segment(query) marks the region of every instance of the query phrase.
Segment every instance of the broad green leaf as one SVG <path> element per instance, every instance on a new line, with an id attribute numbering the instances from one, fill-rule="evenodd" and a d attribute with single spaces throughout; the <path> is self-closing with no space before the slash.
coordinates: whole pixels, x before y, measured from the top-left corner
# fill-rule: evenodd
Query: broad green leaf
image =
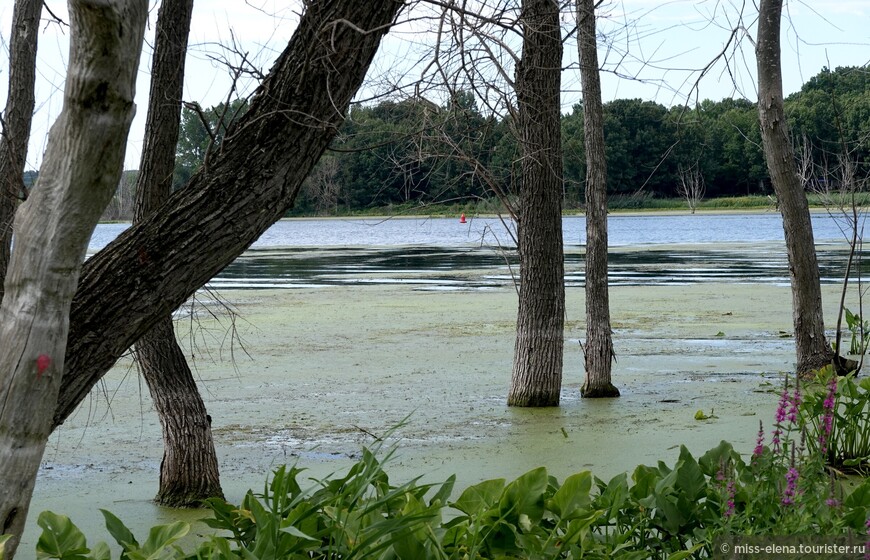
<path id="1" fill-rule="evenodd" d="M 164 551 L 173 543 L 186 535 L 190 529 L 190 525 L 182 521 L 178 521 L 170 524 L 151 527 L 148 538 L 142 546 L 140 552 L 149 560 L 161 558 Z"/>
<path id="2" fill-rule="evenodd" d="M 523 514 L 527 515 L 533 522 L 537 522 L 541 519 L 544 509 L 544 493 L 547 487 L 548 479 L 546 468 L 539 467 L 522 475 L 507 486 L 504 491 L 499 502 L 499 509 L 502 515 L 516 521 Z"/>
<path id="3" fill-rule="evenodd" d="M 620 509 L 624 506 L 629 494 L 627 478 L 627 474 L 623 472 L 612 478 L 601 493 L 596 500 L 596 506 L 608 512 L 607 521 L 615 519 Z"/>
<path id="4" fill-rule="evenodd" d="M 123 550 L 127 551 L 133 548 L 138 548 L 139 545 L 133 534 L 124 524 L 120 519 L 110 512 L 104 509 L 99 509 L 103 515 L 105 520 L 105 524 L 108 531 Z"/>
<path id="5" fill-rule="evenodd" d="M 702 471 L 706 476 L 713 477 L 721 469 L 723 464 L 731 463 L 736 465 L 739 456 L 734 452 L 732 444 L 726 441 L 722 440 L 718 446 L 709 450 L 697 460 Z"/>
<path id="6" fill-rule="evenodd" d="M 429 506 L 437 504 L 441 505 L 446 504 L 452 492 L 455 485 L 456 477 L 455 475 L 451 475 L 440 487 L 436 494 L 432 498 L 429 502 Z"/>
<path id="7" fill-rule="evenodd" d="M 43 530 L 36 545 L 38 557 L 43 558 L 47 557 L 65 560 L 81 560 L 86 558 L 86 554 L 90 552 L 86 544 L 86 539 L 84 535 L 71 521 L 68 517 L 56 514 L 50 511 L 44 511 L 38 517 L 37 523 Z"/>
<path id="8" fill-rule="evenodd" d="M 662 514 L 662 526 L 671 536 L 679 534 L 680 529 L 687 521 L 686 517 L 677 502 L 677 498 L 673 495 L 657 493 L 656 505 Z"/>
<path id="9" fill-rule="evenodd" d="M 280 531 L 301 539 L 306 540 L 317 542 L 317 539 L 305 533 L 296 527 L 294 526 L 287 526 L 289 527 L 284 527 L 278 530 Z"/>
<path id="10" fill-rule="evenodd" d="M 680 457 L 678 460 L 677 474 L 675 488 L 683 492 L 689 501 L 694 502 L 699 498 L 706 488 L 706 480 L 697 462 L 685 446 L 681 446 Z"/>
<path id="11" fill-rule="evenodd" d="M 594 511 L 585 510 L 583 514 L 571 520 L 569 523 L 563 538 L 564 546 L 569 546 L 581 542 L 587 533 L 589 528 L 604 512 L 600 510 L 592 510 Z"/>
<path id="12" fill-rule="evenodd" d="M 490 508 L 495 505 L 505 485 L 505 479 L 494 479 L 482 482 L 466 489 L 460 496 L 457 501 L 451 504 L 452 507 L 459 510 L 468 515 L 472 516 Z"/>
<path id="13" fill-rule="evenodd" d="M 578 509 L 588 506 L 591 501 L 590 494 L 593 482 L 592 475 L 589 471 L 584 471 L 568 477 L 554 495 L 551 501 L 555 512 L 563 519 L 570 519 L 576 514 Z"/>
<path id="14" fill-rule="evenodd" d="M 91 551 L 91 560 L 111 560 L 111 551 L 108 545 L 104 542 L 98 542 Z"/>
<path id="15" fill-rule="evenodd" d="M 852 490 L 844 500 L 843 504 L 846 508 L 859 507 L 867 507 L 870 503 L 870 479 L 865 479 L 863 483 Z"/>
<path id="16" fill-rule="evenodd" d="M 630 490 L 630 494 L 633 499 L 642 505 L 650 508 L 654 506 L 654 492 L 657 481 L 661 478 L 661 473 L 659 469 L 645 465 L 638 465 L 632 475 L 632 480 L 634 483 Z"/>

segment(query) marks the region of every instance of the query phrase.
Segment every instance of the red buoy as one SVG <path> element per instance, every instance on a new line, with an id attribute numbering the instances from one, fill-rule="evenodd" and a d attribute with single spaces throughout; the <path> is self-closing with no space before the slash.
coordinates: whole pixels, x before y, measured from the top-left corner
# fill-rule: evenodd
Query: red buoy
<path id="1" fill-rule="evenodd" d="M 466 222 L 466 218 L 464 213 L 462 213 L 460 217 L 460 222 L 461 224 L 465 224 Z"/>

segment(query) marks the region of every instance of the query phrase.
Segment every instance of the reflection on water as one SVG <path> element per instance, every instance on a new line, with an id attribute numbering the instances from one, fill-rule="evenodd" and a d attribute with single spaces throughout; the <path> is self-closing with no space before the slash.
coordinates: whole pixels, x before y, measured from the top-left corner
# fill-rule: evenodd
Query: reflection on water
<path id="1" fill-rule="evenodd" d="M 287 247 L 376 247 L 380 246 L 497 247 L 513 246 L 513 240 L 506 227 L 513 228 L 513 224 L 494 217 L 473 218 L 463 225 L 456 219 L 443 218 L 337 219 L 310 219 L 282 220 L 272 225 L 251 247 L 257 249 Z M 608 217 L 608 240 L 611 247 L 666 244 L 754 243 L 783 242 L 782 221 L 778 213 L 750 214 L 704 214 L 693 215 L 612 215 Z M 843 242 L 842 223 L 827 214 L 813 214 L 812 219 L 815 238 L 818 243 Z M 581 216 L 563 217 L 563 235 L 566 248 L 578 247 L 585 243 L 585 218 Z M 102 248 L 127 228 L 130 224 L 100 224 L 94 233 L 88 250 L 92 253 Z"/>
<path id="2" fill-rule="evenodd" d="M 470 219 L 466 225 L 449 218 L 284 220 L 275 224 L 240 257 L 211 282 L 213 288 L 283 288 L 374 283 L 412 284 L 420 289 L 483 289 L 510 286 L 517 272 L 517 260 L 507 228 L 513 225 L 492 217 Z M 785 284 L 789 282 L 781 219 L 778 213 L 730 214 L 608 216 L 611 285 L 676 285 L 703 282 L 732 282 Z M 840 282 L 846 257 L 842 223 L 827 214 L 814 214 L 812 218 L 823 283 Z M 582 286 L 584 281 L 585 218 L 578 215 L 563 218 L 567 286 Z M 123 224 L 100 224 L 88 249 L 93 253 L 112 240 L 128 226 Z"/>
<path id="3" fill-rule="evenodd" d="M 516 251 L 476 247 L 370 247 L 317 249 L 307 248 L 251 249 L 224 270 L 209 284 L 215 288 L 293 288 L 358 284 L 408 284 L 424 290 L 488 289 L 509 286 L 517 272 Z M 610 254 L 609 276 L 611 285 L 678 285 L 705 282 L 788 284 L 788 268 L 783 248 L 775 244 L 745 244 L 726 248 L 706 248 L 702 245 L 660 249 L 648 248 L 626 249 Z M 841 282 L 847 255 L 846 248 L 823 245 L 817 249 L 823 284 Z M 582 250 L 568 249 L 565 259 L 566 286 L 582 286 L 584 282 L 584 255 Z M 862 275 L 867 275 L 866 257 L 862 262 Z"/>

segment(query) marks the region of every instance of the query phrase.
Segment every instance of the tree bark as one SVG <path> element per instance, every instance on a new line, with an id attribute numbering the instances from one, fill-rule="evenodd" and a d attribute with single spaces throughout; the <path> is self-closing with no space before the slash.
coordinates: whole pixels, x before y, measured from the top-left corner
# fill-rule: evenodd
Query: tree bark
<path id="1" fill-rule="evenodd" d="M 516 69 L 516 82 L 522 167 L 518 224 L 518 249 L 520 265 L 519 305 L 517 321 L 517 335 L 508 404 L 514 406 L 555 406 L 559 404 L 562 378 L 565 299 L 561 206 L 562 198 L 562 166 L 560 140 L 560 84 L 562 49 L 558 4 L 550 0 L 523 0 L 522 19 L 524 35 L 522 58 Z"/>
<path id="2" fill-rule="evenodd" d="M 42 0 L 16 0 L 13 13 L 13 20 L 9 47 L 10 57 L 7 104 L 3 116 L 3 135 L 0 141 L 0 303 L 4 295 L 4 282 L 10 257 L 14 215 L 19 201 L 25 192 L 23 178 L 35 100 L 35 77 L 39 19 L 42 7 Z"/>
<path id="3" fill-rule="evenodd" d="M 294 35 L 253 98 L 247 112 L 233 124 L 210 163 L 192 177 L 187 187 L 174 193 L 160 211 L 134 225 L 86 263 L 72 308 L 66 367 L 53 425 L 62 423 L 125 350 L 236 257 L 291 208 L 302 182 L 340 127 L 351 99 L 359 87 L 383 36 L 404 3 L 397 0 L 380 0 L 362 3 L 349 0 L 309 2 Z"/>
<path id="4" fill-rule="evenodd" d="M 138 366 L 146 382 L 161 424 L 164 444 L 164 453 L 160 468 L 159 487 L 155 500 L 159 504 L 172 507 L 193 507 L 212 497 L 222 497 L 217 457 L 207 411 L 183 352 L 176 339 L 171 313 L 158 320 L 157 324 L 140 338 L 135 347 Z M 145 138 L 137 183 L 133 223 L 138 223 L 161 207 L 170 197 L 182 101 L 185 60 L 194 0 L 164 0 L 158 14 Z"/>
<path id="5" fill-rule="evenodd" d="M 162 428 L 164 444 L 164 453 L 160 468 L 159 490 L 155 500 L 159 504 L 172 507 L 189 507 L 200 506 L 203 500 L 212 497 L 224 497 L 220 484 L 218 463 L 211 430 L 211 422 L 183 353 L 176 340 L 171 318 L 163 318 L 136 343 L 136 353 L 140 367 L 146 379 Z"/>
<path id="6" fill-rule="evenodd" d="M 603 128 L 604 124 L 599 71 L 598 65 L 594 0 L 577 0 L 578 41 L 584 116 L 584 141 L 587 167 L 585 195 L 586 203 L 586 230 L 587 234 L 585 264 L 586 332 L 586 344 L 584 350 L 586 378 L 581 390 L 581 396 L 586 398 L 607 397 L 619 397 L 619 391 L 611 382 L 611 370 L 614 357 L 609 309 L 607 206 L 606 175 L 607 171 Z"/>
<path id="7" fill-rule="evenodd" d="M 782 215 L 792 292 L 793 312 L 797 358 L 796 370 L 798 374 L 805 374 L 831 363 L 834 355 L 825 337 L 820 281 L 811 220 L 806 197 L 801 185 L 783 106 L 782 77 L 780 53 L 780 28 L 782 0 L 762 0 L 759 9 L 758 38 L 756 48 L 759 89 L 758 105 L 764 154 Z"/>
<path id="8" fill-rule="evenodd" d="M 0 355 L 0 532 L 15 535 L 6 545 L 6 558 L 12 557 L 23 529 L 37 473 L 51 427 L 64 364 L 70 305 L 93 228 L 112 196 L 120 178 L 126 141 L 134 110 L 134 89 L 147 11 L 147 1 L 70 0 L 71 36 L 69 69 L 65 87 L 63 111 L 50 131 L 48 145 L 37 187 L 15 215 L 16 244 L 6 280 L 6 295 L 0 309 L 0 339 L 3 345 Z"/>

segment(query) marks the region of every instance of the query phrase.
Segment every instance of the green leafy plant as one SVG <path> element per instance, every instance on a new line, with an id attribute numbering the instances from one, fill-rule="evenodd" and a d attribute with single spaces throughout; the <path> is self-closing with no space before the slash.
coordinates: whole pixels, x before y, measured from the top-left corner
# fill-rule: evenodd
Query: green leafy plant
<path id="1" fill-rule="evenodd" d="M 827 464 L 836 468 L 856 471 L 866 474 L 870 468 L 870 378 L 856 379 L 854 375 L 838 377 L 829 368 L 825 368 L 817 374 L 815 390 L 808 391 L 803 400 L 800 410 L 802 422 L 807 428 L 807 444 L 810 449 L 820 454 Z"/>
<path id="2" fill-rule="evenodd" d="M 849 354 L 854 355 L 862 355 L 866 353 L 870 344 L 870 321 L 863 321 L 861 315 L 852 313 L 848 308 L 844 308 L 845 316 L 847 327 L 851 334 Z"/>
<path id="3" fill-rule="evenodd" d="M 726 441 L 696 459 L 683 445 L 674 464 L 641 465 L 606 482 L 585 471 L 569 476 L 561 483 L 540 466 L 509 482 L 499 477 L 468 487 L 452 502 L 454 476 L 439 484 L 419 484 L 417 479 L 394 486 L 383 468 L 396 449 L 382 450 L 382 440 L 372 449 L 363 449 L 361 458 L 346 474 L 319 479 L 302 479 L 303 469 L 288 466 L 277 469 L 259 494 L 249 492 L 238 506 L 214 498 L 208 502 L 215 516 L 206 522 L 218 532 L 186 553 L 174 543 L 190 529 L 184 522 L 154 528 L 142 546 L 116 516 L 104 511 L 107 529 L 122 549 L 121 560 L 164 559 L 364 559 L 403 560 L 573 559 L 676 560 L 711 557 L 715 538 L 727 535 L 864 534 L 870 506 L 870 480 L 848 485 L 831 478 L 825 464 L 831 451 L 866 442 L 866 427 L 849 427 L 856 413 L 866 418 L 868 383 L 828 377 L 824 390 L 787 385 L 781 393 L 769 440 L 760 425 L 756 447 L 747 461 Z M 108 560 L 112 556 L 104 542 L 89 550 L 84 535 L 65 517 L 48 512 L 39 517 L 43 533 L 36 547 L 40 558 Z"/>
<path id="4" fill-rule="evenodd" d="M 112 556 L 109 546 L 104 542 L 99 542 L 92 548 L 88 547 L 86 537 L 68 517 L 45 511 L 38 516 L 37 524 L 43 529 L 36 546 L 37 558 L 68 560 L 110 560 Z M 179 539 L 183 537 L 189 532 L 190 527 L 185 521 L 152 527 L 146 542 L 140 545 L 127 527 L 116 517 L 108 511 L 101 510 L 105 518 L 107 530 L 115 539 L 122 549 L 120 560 L 160 560 L 184 557 L 184 553 L 178 548 L 171 546 Z"/>
<path id="5" fill-rule="evenodd" d="M 435 531 L 441 520 L 441 511 L 453 485 L 453 477 L 439 485 L 418 485 L 413 481 L 397 486 L 391 485 L 381 463 L 372 451 L 364 448 L 361 460 L 343 476 L 321 480 L 312 480 L 312 487 L 304 490 L 298 480 L 302 469 L 282 467 L 277 469 L 261 495 L 249 492 L 238 507 L 216 499 L 207 502 L 214 512 L 214 518 L 205 522 L 214 528 L 228 531 L 231 536 L 226 539 L 216 538 L 204 546 L 208 551 L 227 550 L 227 540 L 240 557 L 265 559 L 316 558 L 375 558 L 388 550 L 402 558 L 424 558 L 438 546 Z M 427 500 L 426 495 L 434 490 L 434 495 Z M 390 450 L 384 460 L 393 455 Z"/>

